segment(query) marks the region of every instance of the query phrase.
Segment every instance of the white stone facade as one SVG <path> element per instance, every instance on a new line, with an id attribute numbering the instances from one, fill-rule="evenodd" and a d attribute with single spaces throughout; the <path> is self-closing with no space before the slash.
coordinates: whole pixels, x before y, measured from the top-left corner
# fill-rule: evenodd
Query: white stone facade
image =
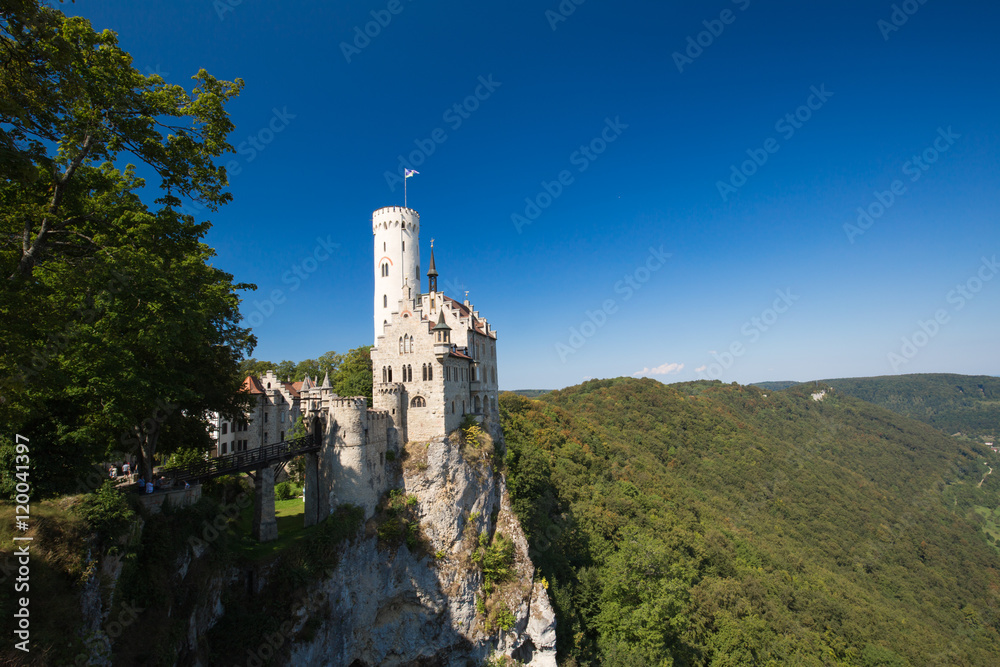
<path id="1" fill-rule="evenodd" d="M 457 429 L 469 413 L 488 426 L 496 422 L 498 390 L 495 331 L 467 300 L 460 302 L 437 290 L 432 249 L 428 291 L 421 291 L 419 238 L 420 216 L 414 209 L 387 206 L 372 213 L 374 286 L 373 408 L 362 397 L 346 398 L 335 395 L 327 377 L 320 386 L 308 378 L 302 383 L 281 382 L 271 371 L 259 379 L 248 376 L 244 387 L 253 395 L 254 409 L 240 422 L 226 421 L 215 415 L 214 424 L 218 456 L 284 440 L 301 414 L 309 431 L 321 433 L 323 442 L 318 463 L 319 488 L 318 511 L 321 519 L 341 504 L 350 503 L 363 507 L 369 516 L 387 489 L 386 453 L 397 453 L 406 441 L 437 439 Z"/>

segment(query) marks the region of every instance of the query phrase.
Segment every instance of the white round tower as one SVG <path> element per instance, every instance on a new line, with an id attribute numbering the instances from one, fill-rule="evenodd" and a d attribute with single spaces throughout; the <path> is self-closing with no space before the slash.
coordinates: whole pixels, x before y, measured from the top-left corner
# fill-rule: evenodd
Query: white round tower
<path id="1" fill-rule="evenodd" d="M 376 210 L 372 217 L 374 244 L 374 342 L 376 346 L 391 313 L 397 311 L 401 299 L 415 300 L 421 293 L 419 246 L 419 212 L 409 208 L 393 206 Z"/>

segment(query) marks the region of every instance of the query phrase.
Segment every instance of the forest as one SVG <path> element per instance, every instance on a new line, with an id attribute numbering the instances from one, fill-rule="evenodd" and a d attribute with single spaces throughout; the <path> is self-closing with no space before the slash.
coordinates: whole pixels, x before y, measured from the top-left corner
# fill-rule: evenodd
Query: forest
<path id="1" fill-rule="evenodd" d="M 1000 507 L 1000 482 L 985 473 L 997 460 L 983 445 L 949 437 L 933 428 L 833 389 L 816 402 L 810 384 L 777 391 L 707 381 L 667 385 L 648 379 L 594 380 L 532 400 L 506 392 L 500 402 L 507 447 L 506 466 L 513 505 L 528 535 L 537 576 L 544 578 L 557 611 L 560 661 L 567 665 L 979 665 L 1000 663 L 998 550 L 980 514 Z"/>

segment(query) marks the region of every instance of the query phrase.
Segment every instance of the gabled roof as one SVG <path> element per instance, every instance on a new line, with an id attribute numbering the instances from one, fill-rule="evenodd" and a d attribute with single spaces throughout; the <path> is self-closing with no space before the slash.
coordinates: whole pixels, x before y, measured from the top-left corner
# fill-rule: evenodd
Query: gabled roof
<path id="1" fill-rule="evenodd" d="M 243 383 L 242 388 L 251 394 L 265 394 L 266 392 L 258 379 L 253 376 L 247 376 Z"/>
<path id="2" fill-rule="evenodd" d="M 294 397 L 300 397 L 300 392 L 301 382 L 292 383 L 290 382 L 283 382 L 282 384 L 285 389 Z"/>

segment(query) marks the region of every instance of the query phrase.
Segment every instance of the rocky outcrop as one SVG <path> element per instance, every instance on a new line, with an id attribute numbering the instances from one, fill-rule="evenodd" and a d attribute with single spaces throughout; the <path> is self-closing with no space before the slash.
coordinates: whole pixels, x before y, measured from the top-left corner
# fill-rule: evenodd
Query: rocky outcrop
<path id="1" fill-rule="evenodd" d="M 341 561 L 302 602 L 290 635 L 302 638 L 302 630 L 311 624 L 317 629 L 309 641 L 297 640 L 287 664 L 303 665 L 386 666 L 423 664 L 465 666 L 469 660 L 479 661 L 498 653 L 516 658 L 529 665 L 555 666 L 555 617 L 544 586 L 532 580 L 534 572 L 523 531 L 511 511 L 504 479 L 493 474 L 491 438 L 467 446 L 455 437 L 407 444 L 399 474 L 404 493 L 415 497 L 423 546 L 412 551 L 404 545 L 394 549 L 381 546 L 372 524 L 364 538 L 348 546 Z M 489 627 L 485 616 L 477 611 L 477 597 L 483 597 L 482 571 L 471 559 L 480 535 L 498 532 L 515 542 L 515 576 L 496 591 L 495 596 L 513 612 L 514 620 L 508 631 Z"/>

